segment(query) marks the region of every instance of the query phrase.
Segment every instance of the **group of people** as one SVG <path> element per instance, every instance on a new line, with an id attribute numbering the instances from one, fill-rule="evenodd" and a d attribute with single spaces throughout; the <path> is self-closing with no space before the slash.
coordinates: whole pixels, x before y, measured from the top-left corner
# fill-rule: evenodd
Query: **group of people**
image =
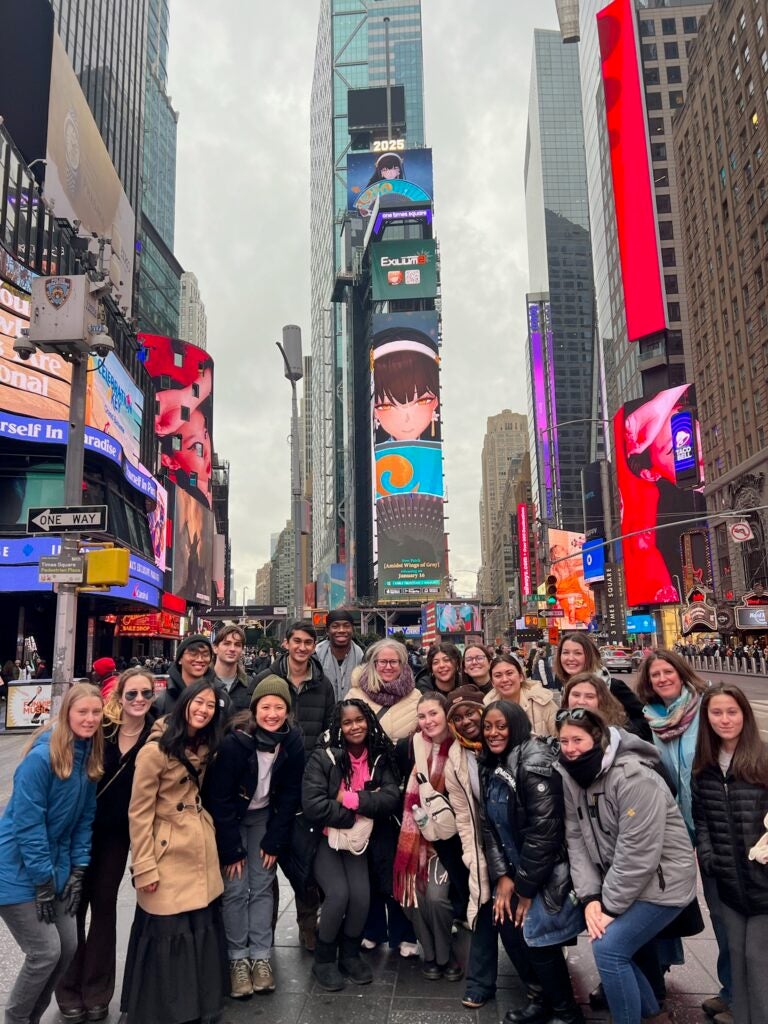
<path id="1" fill-rule="evenodd" d="M 374 980 L 366 952 L 385 942 L 405 956 L 419 955 L 425 980 L 464 981 L 463 1005 L 477 1009 L 495 995 L 499 937 L 525 988 L 525 999 L 505 1015 L 506 1024 L 579 1024 L 584 1021 L 571 984 L 565 950 L 586 930 L 602 985 L 590 998 L 606 1003 L 615 1024 L 664 1021 L 665 971 L 682 956 L 681 938 L 703 927 L 696 897 L 698 861 L 718 942 L 721 991 L 703 1005 L 716 1024 L 763 1024 L 768 982 L 760 961 L 768 933 L 768 763 L 750 705 L 736 686 L 706 686 L 674 651 L 655 651 L 642 664 L 637 694 L 603 670 L 597 648 L 583 632 L 562 636 L 551 667 L 562 694 L 530 679 L 519 655 L 438 643 L 415 678 L 404 645 L 384 638 L 363 651 L 353 643 L 351 615 L 333 611 L 320 659 L 312 623 L 297 621 L 287 631 L 283 654 L 252 680 L 242 670 L 244 636 L 238 626 L 226 626 L 213 641 L 193 634 L 180 642 L 165 690 L 156 695 L 154 675 L 141 665 L 122 672 L 106 700 L 98 688 L 81 682 L 69 689 L 56 720 L 33 738 L 15 774 L 13 793 L 0 824 L 0 914 L 27 958 L 6 1004 L 6 1024 L 38 1024 L 54 993 L 65 1021 L 104 1020 L 115 988 L 117 894 L 128 859 L 137 902 L 124 968 L 121 1009 L 128 1024 L 180 1024 L 218 1020 L 226 993 L 238 998 L 275 991 L 279 965 L 272 966 L 278 864 L 294 888 L 301 943 L 313 953 L 313 978 L 327 992 Z M 461 957 L 460 929 L 471 931 L 468 956 Z"/>

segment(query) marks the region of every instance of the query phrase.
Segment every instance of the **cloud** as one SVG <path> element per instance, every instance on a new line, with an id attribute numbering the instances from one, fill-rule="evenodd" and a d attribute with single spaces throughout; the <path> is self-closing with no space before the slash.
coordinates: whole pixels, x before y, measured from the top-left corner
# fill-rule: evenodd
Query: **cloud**
<path id="1" fill-rule="evenodd" d="M 216 364 L 214 446 L 231 464 L 230 518 L 237 586 L 253 587 L 255 570 L 269 557 L 269 535 L 281 529 L 290 513 L 289 446 L 290 391 L 275 344 L 286 322 L 302 326 L 305 353 L 309 351 L 309 113 L 319 2 L 307 0 L 265 7 L 246 0 L 216 4 L 187 0 L 172 7 L 168 88 L 179 111 L 175 250 L 183 266 L 197 274 L 208 315 L 208 346 Z M 427 142 L 434 150 L 436 227 L 441 249 L 444 338 L 442 368 L 445 457 L 452 572 L 458 574 L 458 590 L 469 590 L 479 560 L 480 455 L 487 417 L 507 408 L 525 413 L 524 351 L 527 262 L 523 168 L 533 27 L 556 28 L 555 4 L 538 6 L 490 0 L 425 0 L 422 4 Z"/>

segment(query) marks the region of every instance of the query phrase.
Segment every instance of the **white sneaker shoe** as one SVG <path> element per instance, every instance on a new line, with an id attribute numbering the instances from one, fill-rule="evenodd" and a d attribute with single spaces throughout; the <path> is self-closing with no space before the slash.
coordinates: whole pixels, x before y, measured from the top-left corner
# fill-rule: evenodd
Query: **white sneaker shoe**
<path id="1" fill-rule="evenodd" d="M 399 953 L 401 957 L 406 958 L 419 957 L 419 948 L 417 943 L 403 941 L 399 943 Z"/>
<path id="2" fill-rule="evenodd" d="M 362 949 L 370 951 L 376 948 L 378 944 L 374 940 L 364 938 L 361 942 Z"/>

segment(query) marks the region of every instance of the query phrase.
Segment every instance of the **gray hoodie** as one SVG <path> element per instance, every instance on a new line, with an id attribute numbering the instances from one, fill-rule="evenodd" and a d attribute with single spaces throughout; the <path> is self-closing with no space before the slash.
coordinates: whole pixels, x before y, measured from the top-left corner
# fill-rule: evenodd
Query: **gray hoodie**
<path id="1" fill-rule="evenodd" d="M 693 898 L 696 890 L 696 869 L 693 851 L 687 830 L 673 796 L 662 778 L 650 765 L 658 761 L 658 755 L 652 746 L 625 731 L 610 727 L 611 736 L 599 776 L 586 790 L 580 787 L 560 765 L 565 801 L 567 846 L 575 890 L 582 900 L 599 895 L 604 911 L 613 916 L 623 913 L 638 899 L 661 905 L 685 907 Z"/>

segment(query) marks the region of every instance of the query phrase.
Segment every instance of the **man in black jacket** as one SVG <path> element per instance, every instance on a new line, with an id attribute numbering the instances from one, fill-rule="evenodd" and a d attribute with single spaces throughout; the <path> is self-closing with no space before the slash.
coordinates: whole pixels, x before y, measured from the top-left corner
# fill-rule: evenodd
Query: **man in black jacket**
<path id="1" fill-rule="evenodd" d="M 173 709 L 185 687 L 204 679 L 209 682 L 216 693 L 225 720 L 232 714 L 232 702 L 226 690 L 217 682 L 212 663 L 214 656 L 213 648 L 209 639 L 202 634 L 189 634 L 182 639 L 178 646 L 174 662 L 169 668 L 166 689 L 160 693 L 155 704 L 155 709 L 158 716 L 168 715 Z"/>

